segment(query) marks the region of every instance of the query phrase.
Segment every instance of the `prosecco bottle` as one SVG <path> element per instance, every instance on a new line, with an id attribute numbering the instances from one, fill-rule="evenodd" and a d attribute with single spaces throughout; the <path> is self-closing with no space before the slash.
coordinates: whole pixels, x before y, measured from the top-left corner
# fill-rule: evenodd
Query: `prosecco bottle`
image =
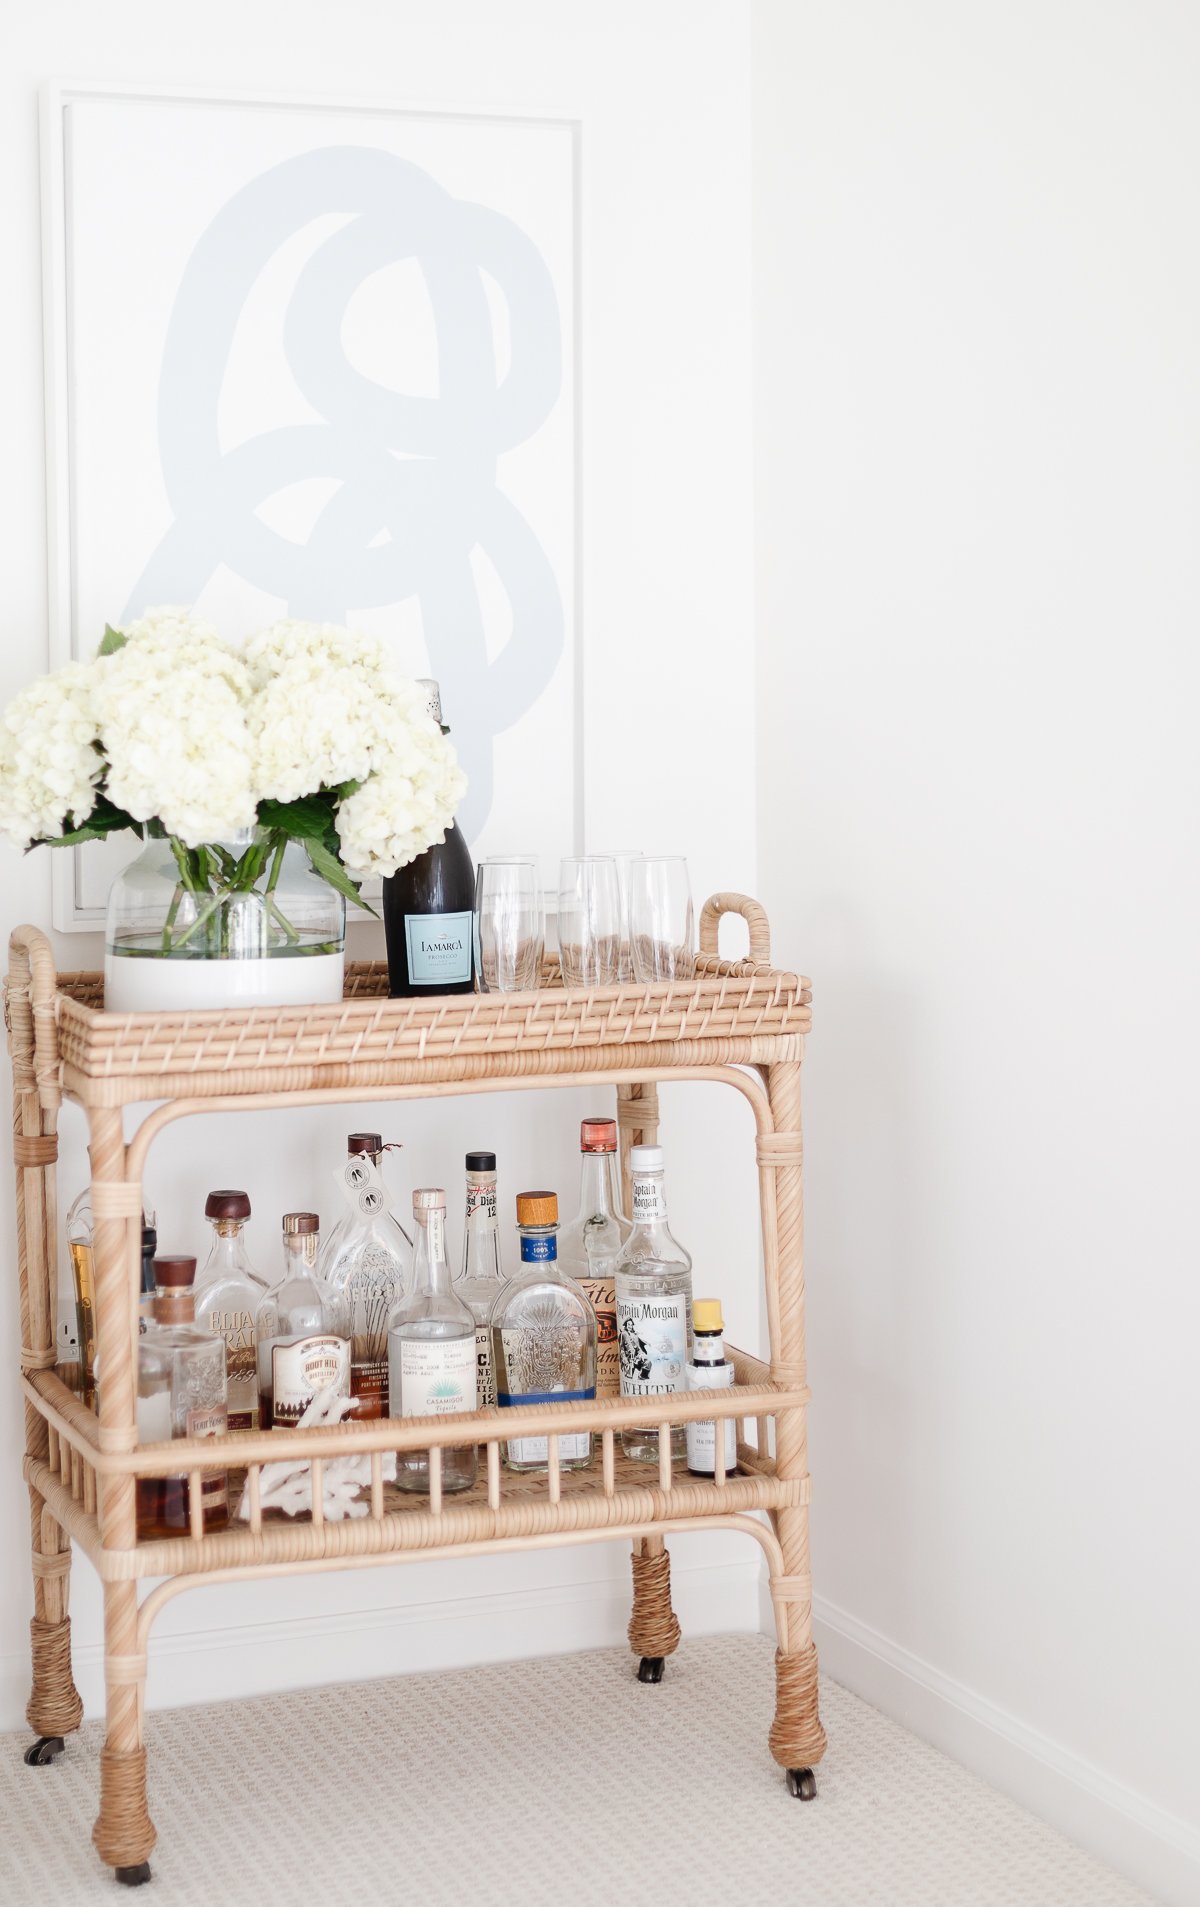
<path id="1" fill-rule="evenodd" d="M 442 840 L 383 881 L 383 909 L 389 970 L 389 992 L 393 998 L 473 991 L 473 920 L 475 877 L 470 853 L 454 822 Z M 424 680 L 420 685 L 428 692 L 428 711 L 442 727 L 440 689 L 436 681 Z"/>

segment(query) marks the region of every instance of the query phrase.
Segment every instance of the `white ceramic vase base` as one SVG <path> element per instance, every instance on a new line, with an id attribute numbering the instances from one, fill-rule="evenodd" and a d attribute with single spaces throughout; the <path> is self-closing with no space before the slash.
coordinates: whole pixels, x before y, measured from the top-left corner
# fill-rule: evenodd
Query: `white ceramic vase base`
<path id="1" fill-rule="evenodd" d="M 204 960 L 105 955 L 105 1009 L 114 1012 L 150 1012 L 337 1003 L 343 998 L 344 952 L 299 957 Z"/>

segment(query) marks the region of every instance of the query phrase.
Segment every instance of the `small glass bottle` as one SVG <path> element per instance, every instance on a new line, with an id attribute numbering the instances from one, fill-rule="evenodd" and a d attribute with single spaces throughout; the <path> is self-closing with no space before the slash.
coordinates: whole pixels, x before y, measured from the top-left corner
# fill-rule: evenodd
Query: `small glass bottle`
<path id="1" fill-rule="evenodd" d="M 497 1375 L 497 1402 L 500 1407 L 595 1398 L 596 1318 L 590 1302 L 578 1284 L 562 1272 L 557 1263 L 557 1197 L 553 1192 L 527 1192 L 516 1198 L 521 1268 L 501 1291 L 492 1314 L 494 1363 Z M 540 1471 L 548 1469 L 548 1437 L 528 1436 L 508 1439 L 504 1446 L 507 1465 L 515 1471 Z M 586 1468 L 592 1462 L 592 1433 L 584 1430 L 558 1437 L 559 1464 L 562 1470 Z"/>
<path id="2" fill-rule="evenodd" d="M 687 1387 L 690 1391 L 727 1389 L 733 1386 L 735 1379 L 734 1365 L 724 1356 L 722 1307 L 718 1300 L 695 1300 L 692 1311 L 694 1354 L 687 1372 Z M 690 1473 L 702 1476 L 715 1476 L 717 1420 L 690 1422 L 686 1427 L 687 1468 Z M 736 1467 L 736 1419 L 727 1418 L 722 1421 L 725 1474 L 732 1475 Z"/>
<path id="3" fill-rule="evenodd" d="M 316 1395 L 327 1390 L 338 1396 L 349 1396 L 350 1348 L 344 1299 L 318 1275 L 319 1217 L 313 1212 L 286 1213 L 282 1221 L 284 1265 L 280 1278 L 263 1299 L 256 1315 L 257 1365 L 261 1429 L 296 1424 Z"/>
<path id="4" fill-rule="evenodd" d="M 222 1337 L 195 1324 L 193 1283 L 197 1261 L 191 1256 L 158 1256 L 155 1261 L 154 1321 L 138 1339 L 137 1427 L 139 1444 L 222 1434 L 227 1428 L 225 1349 Z M 138 1539 L 156 1539 L 190 1533 L 191 1483 L 186 1471 L 164 1477 L 138 1478 L 136 1488 Z M 223 1529 L 228 1521 L 227 1472 L 223 1469 L 201 1472 L 201 1512 L 205 1532 Z"/>
<path id="5" fill-rule="evenodd" d="M 662 1147 L 642 1145 L 631 1149 L 633 1229 L 615 1269 L 621 1395 L 657 1397 L 685 1388 L 689 1346 L 692 1296 L 690 1255 L 674 1239 L 667 1224 Z M 658 1461 L 658 1428 L 649 1426 L 621 1432 L 625 1454 L 646 1461 Z M 671 1427 L 671 1455 L 682 1460 L 686 1455 L 685 1425 Z"/>
<path id="6" fill-rule="evenodd" d="M 608 1118 L 583 1119 L 580 1131 L 581 1165 L 579 1213 L 573 1223 L 563 1229 L 559 1239 L 559 1261 L 565 1272 L 580 1285 L 595 1309 L 597 1323 L 596 1397 L 619 1395 L 620 1369 L 618 1357 L 614 1268 L 632 1227 L 620 1208 L 616 1120 Z"/>
<path id="7" fill-rule="evenodd" d="M 466 1209 L 462 1268 L 454 1290 L 471 1311 L 476 1323 L 477 1408 L 488 1408 L 496 1403 L 496 1390 L 492 1348 L 491 1315 L 503 1282 L 498 1231 L 496 1154 L 488 1151 L 473 1151 L 466 1154 Z"/>
<path id="8" fill-rule="evenodd" d="M 440 1187 L 414 1191 L 413 1203 L 417 1232 L 416 1261 L 413 1292 L 394 1306 L 389 1317 L 389 1394 L 393 1401 L 393 1415 L 404 1417 L 449 1415 L 473 1412 L 476 1407 L 475 1320 L 469 1308 L 455 1292 L 445 1252 L 446 1194 Z M 476 1480 L 477 1451 L 474 1445 L 442 1447 L 441 1486 L 447 1493 L 470 1488 Z M 400 1490 L 430 1492 L 430 1452 L 426 1449 L 398 1452 L 396 1482 Z"/>
<path id="9" fill-rule="evenodd" d="M 255 1317 L 266 1292 L 266 1284 L 249 1263 L 243 1231 L 251 1215 L 251 1201 L 243 1190 L 223 1189 L 211 1191 L 206 1200 L 205 1215 L 213 1227 L 213 1244 L 196 1283 L 196 1319 L 199 1324 L 222 1335 L 226 1346 L 229 1422 L 230 1429 L 258 1429 L 259 1421 Z"/>
<path id="10" fill-rule="evenodd" d="M 359 1132 L 348 1135 L 346 1162 L 336 1177 L 351 1207 L 337 1223 L 321 1255 L 321 1273 L 330 1287 L 344 1296 L 352 1346 L 349 1394 L 356 1400 L 353 1417 L 376 1418 L 392 1414 L 388 1392 L 388 1320 L 391 1309 L 412 1286 L 413 1242 L 390 1210 L 380 1175 L 384 1146 L 381 1134 Z"/>
<path id="11" fill-rule="evenodd" d="M 66 1221 L 66 1234 L 72 1269 L 78 1351 L 78 1390 L 83 1402 L 90 1407 L 95 1403 L 95 1347 L 93 1223 L 89 1187 L 84 1188 L 70 1206 Z"/>

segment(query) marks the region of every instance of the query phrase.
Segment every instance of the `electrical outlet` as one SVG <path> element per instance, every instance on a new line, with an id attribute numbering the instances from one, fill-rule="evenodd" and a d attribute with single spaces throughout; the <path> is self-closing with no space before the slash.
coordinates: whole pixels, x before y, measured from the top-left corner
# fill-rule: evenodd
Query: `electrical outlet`
<path id="1" fill-rule="evenodd" d="M 62 1316 L 58 1322 L 56 1340 L 58 1360 L 62 1364 L 77 1363 L 79 1359 L 79 1346 L 76 1320 L 70 1316 Z"/>

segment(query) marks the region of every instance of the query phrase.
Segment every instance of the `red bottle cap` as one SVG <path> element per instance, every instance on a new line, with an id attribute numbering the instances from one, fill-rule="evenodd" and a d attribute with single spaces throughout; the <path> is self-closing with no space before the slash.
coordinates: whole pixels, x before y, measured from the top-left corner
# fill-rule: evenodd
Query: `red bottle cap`
<path id="1" fill-rule="evenodd" d="M 606 1153 L 615 1152 L 617 1148 L 617 1125 L 614 1119 L 604 1118 L 602 1119 L 586 1119 L 581 1122 L 580 1137 L 581 1151 L 587 1153 Z"/>

